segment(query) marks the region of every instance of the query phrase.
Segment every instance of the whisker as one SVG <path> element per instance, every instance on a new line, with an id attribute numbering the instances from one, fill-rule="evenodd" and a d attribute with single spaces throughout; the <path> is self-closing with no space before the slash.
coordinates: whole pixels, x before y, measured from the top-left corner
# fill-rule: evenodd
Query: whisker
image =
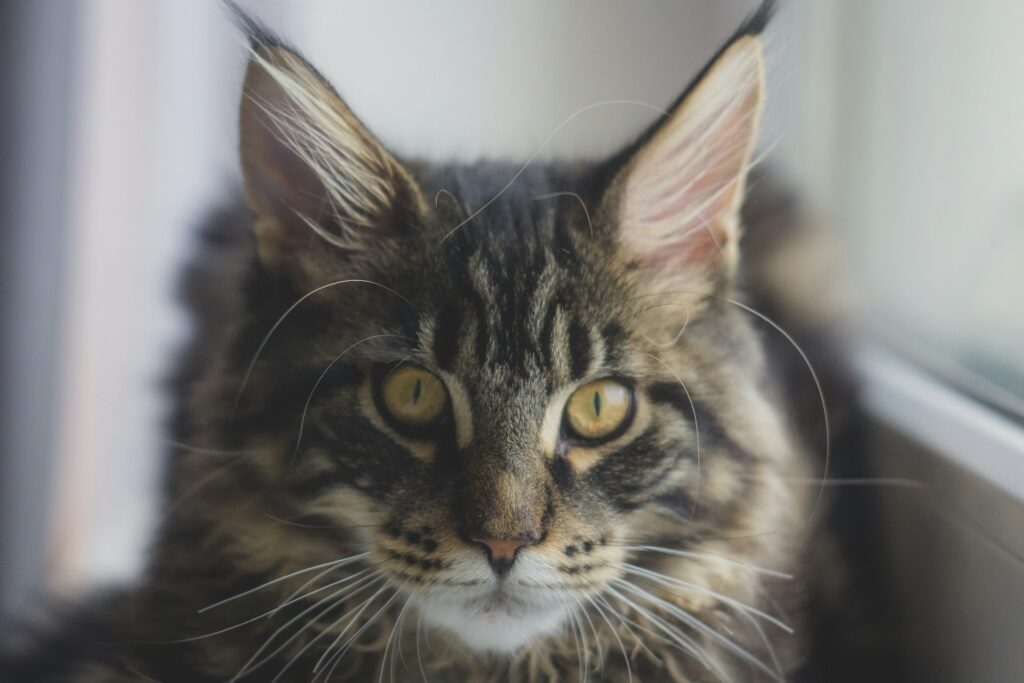
<path id="1" fill-rule="evenodd" d="M 397 589 L 395 592 L 374 616 L 358 631 L 351 637 L 346 645 L 335 655 L 333 664 L 325 677 L 325 681 L 329 680 L 347 652 L 349 651 L 359 637 L 375 623 L 381 616 L 399 596 Z"/>
<path id="2" fill-rule="evenodd" d="M 820 400 L 825 436 L 825 447 L 823 473 L 822 480 L 827 480 L 831 462 L 831 430 L 828 407 L 823 388 L 816 370 L 805 351 L 788 332 L 777 323 L 762 313 L 742 303 L 729 298 L 722 297 L 721 299 L 759 318 L 771 326 L 787 340 L 798 353 L 810 373 Z M 824 492 L 823 484 L 819 490 L 811 509 L 810 518 L 814 517 L 820 505 Z"/>
<path id="3" fill-rule="evenodd" d="M 383 683 L 383 677 L 385 669 L 388 669 L 391 683 L 394 681 L 395 665 L 395 651 L 399 646 L 396 638 L 396 634 L 400 634 L 401 623 L 408 607 L 412 599 L 411 595 L 407 599 L 399 613 L 389 634 L 381 659 L 381 669 L 378 683 Z M 394 649 L 391 648 L 392 643 L 396 644 Z M 390 660 L 389 657 L 389 648 L 390 650 Z"/>
<path id="4" fill-rule="evenodd" d="M 650 353 L 643 353 L 659 363 L 674 376 L 677 381 L 682 388 L 690 404 L 693 420 L 696 444 L 696 479 L 694 491 L 694 499 L 691 508 L 690 518 L 695 516 L 700 494 L 701 470 L 700 431 L 696 408 L 692 399 L 690 392 L 676 371 L 671 368 L 667 363 L 660 358 Z"/>
<path id="5" fill-rule="evenodd" d="M 634 643 L 633 655 L 635 655 L 638 649 L 646 652 L 649 657 L 654 661 L 660 664 L 660 659 L 646 644 L 643 639 L 638 637 L 631 627 L 635 627 L 665 642 L 664 638 L 656 633 L 642 626 L 624 615 L 602 596 L 594 596 L 595 600 L 611 612 L 623 625 L 633 639 Z"/>
<path id="6" fill-rule="evenodd" d="M 361 615 L 377 597 L 389 589 L 389 585 L 385 584 L 367 599 L 360 604 L 360 608 L 349 621 L 344 628 L 336 637 L 324 652 L 313 667 L 313 673 L 318 673 L 326 661 L 329 661 L 329 654 L 334 647 L 340 642 L 342 637 Z"/>
<path id="7" fill-rule="evenodd" d="M 847 486 L 854 487 L 861 486 L 868 487 L 873 486 L 903 488 L 924 488 L 928 485 L 920 480 L 907 478 L 891 477 L 869 478 L 829 478 L 771 477 L 778 480 L 799 485 L 818 485 L 826 487 L 834 487 Z M 739 478 L 754 481 L 767 479 L 770 477 L 758 477 L 750 475 L 740 475 Z"/>
<path id="8" fill-rule="evenodd" d="M 598 671 L 603 673 L 604 662 L 606 655 L 603 643 L 585 605 L 576 596 L 572 596 L 576 602 L 580 605 L 581 612 L 589 625 L 598 649 L 597 653 L 599 665 Z"/>
<path id="9" fill-rule="evenodd" d="M 580 682 L 585 683 L 587 667 L 585 658 L 585 654 L 586 647 L 583 638 L 582 625 L 574 612 L 570 609 L 569 613 L 570 622 L 573 627 L 572 633 L 576 647 Z"/>
<path id="10" fill-rule="evenodd" d="M 420 642 L 421 638 L 422 612 L 420 612 L 417 618 L 417 622 L 415 640 L 417 659 L 419 669 L 423 683 L 428 683 L 427 675 L 425 669 L 422 657 Z"/>
<path id="11" fill-rule="evenodd" d="M 272 633 L 246 662 L 228 683 L 233 683 L 250 672 L 264 665 L 303 633 L 309 627 L 338 607 L 345 605 L 341 597 L 348 592 L 348 597 L 352 595 L 352 586 L 348 586 L 319 601 L 310 607 L 302 611 Z M 257 661 L 261 655 L 282 632 L 324 603 L 334 601 L 303 626 L 294 634 L 287 639 L 264 659 Z"/>
<path id="12" fill-rule="evenodd" d="M 298 456 L 300 449 L 308 411 L 314 395 L 323 380 L 338 361 L 354 348 L 368 341 L 383 338 L 405 338 L 401 335 L 391 334 L 378 334 L 366 337 L 350 345 L 340 353 L 325 367 L 316 380 L 308 395 L 301 415 L 295 448 L 292 455 L 291 461 L 294 462 Z"/>
<path id="13" fill-rule="evenodd" d="M 223 634 L 253 623 L 262 619 L 274 617 L 282 609 L 301 600 L 307 599 L 317 593 L 335 587 L 353 577 L 348 577 L 340 581 L 334 582 L 314 591 L 290 600 L 272 609 L 233 625 L 222 629 L 201 635 L 181 639 L 157 641 L 127 641 L 132 642 L 156 644 L 177 644 L 197 641 Z"/>
<path id="14" fill-rule="evenodd" d="M 585 669 L 583 657 L 583 651 L 580 638 L 582 625 L 578 618 L 574 609 L 568 600 L 569 596 L 565 593 L 560 591 L 551 595 L 560 605 L 566 609 L 567 618 L 565 623 L 567 631 L 572 637 L 577 655 L 577 663 L 580 683 L 584 683 Z"/>
<path id="15" fill-rule="evenodd" d="M 586 621 L 593 636 L 596 649 L 597 671 L 603 673 L 606 654 L 604 650 L 603 642 L 583 602 L 575 594 L 567 593 L 568 597 L 572 599 L 579 608 L 579 612 Z"/>
<path id="16" fill-rule="evenodd" d="M 580 204 L 584 212 L 588 224 L 591 239 L 594 239 L 594 229 L 590 214 L 582 197 L 577 193 L 569 191 L 561 191 L 533 196 L 530 200 L 540 200 L 559 197 L 571 197 L 576 199 Z"/>
<path id="17" fill-rule="evenodd" d="M 480 214 L 504 194 L 518 179 L 536 159 L 563 128 L 576 118 L 586 112 L 599 107 L 614 105 L 630 105 L 648 108 L 670 118 L 671 114 L 660 108 L 644 102 L 629 100 L 610 100 L 588 104 L 570 115 L 559 124 L 515 173 L 512 177 L 498 192 L 445 234 L 439 242 L 441 244 L 448 240 L 453 234 Z"/>
<path id="18" fill-rule="evenodd" d="M 667 638 L 667 640 L 673 643 L 707 669 L 712 670 L 711 664 L 695 641 L 672 626 L 656 615 L 636 603 L 617 590 L 609 586 L 607 591 L 656 626 Z M 618 585 L 633 586 L 629 582 L 614 582 Z"/>
<path id="19" fill-rule="evenodd" d="M 287 317 L 300 305 L 305 301 L 316 294 L 329 288 L 345 284 L 368 284 L 382 289 L 398 297 L 409 305 L 415 307 L 411 301 L 396 291 L 380 283 L 363 279 L 344 279 L 322 285 L 303 295 L 288 308 L 277 320 L 272 326 L 257 348 L 247 368 L 235 399 L 235 406 L 237 407 L 259 358 L 270 339 Z"/>
<path id="20" fill-rule="evenodd" d="M 622 545 L 625 550 L 636 550 L 652 552 L 686 558 L 697 559 L 710 559 L 747 569 L 755 573 L 791 581 L 794 578 L 792 574 L 765 568 L 743 561 L 734 559 L 723 555 L 706 551 L 686 551 L 659 546 L 647 545 Z"/>
<path id="21" fill-rule="evenodd" d="M 582 678 L 585 683 L 589 679 L 590 665 L 590 646 L 588 642 L 586 633 L 583 622 L 578 611 L 572 610 L 571 613 L 579 626 L 583 652 L 583 667 Z"/>
<path id="22" fill-rule="evenodd" d="M 789 634 L 793 634 L 793 629 L 782 621 L 763 611 L 707 588 L 656 572 L 652 570 L 627 563 L 622 563 L 627 573 L 643 577 L 651 581 L 667 587 L 679 588 L 714 598 L 724 603 L 759 617 L 785 631 Z"/>
<path id="23" fill-rule="evenodd" d="M 352 575 L 330 583 L 307 593 L 303 593 L 304 590 L 314 584 L 318 580 L 335 569 L 334 567 L 329 567 L 288 596 L 285 602 L 267 614 L 270 618 L 282 609 L 300 600 L 306 599 L 315 594 L 353 580 L 371 571 L 373 568 L 366 568 Z"/>
<path id="24" fill-rule="evenodd" d="M 392 641 L 399 630 L 403 618 L 414 596 L 410 595 L 403 606 L 388 637 L 383 654 L 381 658 L 381 670 L 378 683 L 383 683 L 383 679 L 384 671 L 388 662 L 388 651 Z M 392 651 L 390 663 L 390 676 L 392 682 L 394 679 L 394 651 Z M 396 648 L 399 646 L 396 642 Z"/>
<path id="25" fill-rule="evenodd" d="M 808 370 L 818 395 L 822 413 L 823 424 L 825 435 L 825 449 L 822 481 L 827 481 L 831 462 L 831 427 L 827 403 L 821 381 L 808 355 L 799 343 L 780 325 L 766 315 L 747 305 L 733 299 L 695 290 L 677 290 L 672 292 L 661 292 L 639 295 L 631 300 L 654 296 L 666 296 L 674 294 L 694 294 L 711 298 L 730 304 L 758 318 L 769 325 L 777 332 L 782 335 L 800 356 L 802 361 Z M 820 486 L 809 516 L 813 518 L 819 508 L 824 492 L 824 486 Z"/>
<path id="26" fill-rule="evenodd" d="M 198 610 L 198 613 L 203 613 L 251 594 L 270 586 L 300 575 L 328 567 L 340 567 L 370 556 L 370 552 L 364 552 L 356 555 L 323 563 L 302 569 L 274 579 L 260 585 L 237 594 L 202 608 Z"/>
<path id="27" fill-rule="evenodd" d="M 277 683 L 289 669 L 296 662 L 322 638 L 350 615 L 360 605 L 364 605 L 375 597 L 371 595 L 366 601 L 359 603 L 349 611 L 341 615 L 323 629 L 299 650 L 272 679 L 271 683 Z M 258 668 L 274 657 L 307 628 L 303 627 L 299 632 L 295 634 L 261 662 L 250 670 Z M 377 579 L 365 585 L 357 591 L 350 592 L 344 599 L 346 600 L 380 582 L 385 577 L 381 576 Z M 314 624 L 326 614 L 321 612 L 307 627 Z M 345 603 L 341 600 L 335 607 Z"/>
<path id="28" fill-rule="evenodd" d="M 783 670 L 774 648 L 771 642 L 760 623 L 750 615 L 740 612 L 741 616 L 750 623 L 755 630 L 766 647 L 779 680 L 783 683 L 785 683 L 785 674 Z"/>
<path id="29" fill-rule="evenodd" d="M 712 671 L 719 680 L 731 683 L 729 677 L 718 667 L 713 665 L 705 653 L 692 638 L 683 635 L 678 629 L 674 629 L 664 621 L 649 611 L 633 602 L 617 591 L 611 590 L 616 597 L 650 621 L 668 636 L 668 641 L 683 652 L 693 657 L 708 671 Z M 648 598 L 652 597 L 644 591 L 638 591 Z M 684 642 L 680 643 L 679 638 L 685 638 Z M 632 586 L 627 582 L 621 582 L 627 586 Z M 659 636 L 664 641 L 664 636 Z"/>
<path id="30" fill-rule="evenodd" d="M 628 683 L 632 683 L 633 680 L 632 669 L 630 662 L 630 658 L 622 641 L 617 631 L 612 624 L 608 617 L 598 603 L 590 596 L 585 597 L 605 622 L 620 648 L 625 666 L 627 671 Z"/>
<path id="31" fill-rule="evenodd" d="M 203 455 L 228 456 L 232 456 L 245 455 L 251 451 L 241 449 L 239 450 L 226 450 L 193 446 L 176 440 L 164 438 L 160 440 L 164 443 L 178 450 Z"/>
<path id="32" fill-rule="evenodd" d="M 754 655 L 727 637 L 716 631 L 689 612 L 672 603 L 658 597 L 628 581 L 617 580 L 617 584 L 651 603 L 660 607 L 704 635 L 713 640 L 739 658 L 749 663 L 770 676 L 774 680 L 778 680 L 771 668 Z"/>

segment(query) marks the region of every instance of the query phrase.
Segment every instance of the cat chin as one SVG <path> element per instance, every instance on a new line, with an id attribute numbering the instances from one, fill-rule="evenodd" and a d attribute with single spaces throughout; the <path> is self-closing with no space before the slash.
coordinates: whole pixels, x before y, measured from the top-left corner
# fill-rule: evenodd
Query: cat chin
<path id="1" fill-rule="evenodd" d="M 549 604 L 523 603 L 505 598 L 492 596 L 467 600 L 453 597 L 447 598 L 436 597 L 422 601 L 420 606 L 423 616 L 428 623 L 441 627 L 453 633 L 460 641 L 473 650 L 499 654 L 513 654 L 539 637 L 552 634 L 559 630 L 567 614 L 566 609 L 560 605 Z"/>

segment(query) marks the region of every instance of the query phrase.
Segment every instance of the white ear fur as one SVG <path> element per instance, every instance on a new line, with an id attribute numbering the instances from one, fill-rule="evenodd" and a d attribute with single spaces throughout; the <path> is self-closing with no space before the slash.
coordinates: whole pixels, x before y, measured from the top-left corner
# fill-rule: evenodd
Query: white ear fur
<path id="1" fill-rule="evenodd" d="M 248 203 L 256 217 L 255 225 L 262 258 L 272 260 L 285 251 L 317 241 L 315 235 L 346 251 L 356 251 L 366 245 L 366 236 L 392 219 L 398 202 L 420 200 L 417 189 L 402 167 L 372 136 L 319 74 L 296 54 L 278 46 L 258 46 L 253 49 L 246 76 L 240 116 L 240 144 Z"/>
<path id="2" fill-rule="evenodd" d="M 618 218 L 620 242 L 644 265 L 675 268 L 698 267 L 711 272 L 732 270 L 737 257 L 739 211 L 759 126 L 764 90 L 764 71 L 761 42 L 757 36 L 749 35 L 737 39 L 712 63 L 701 80 L 671 115 L 669 119 L 630 161 L 619 180 Z"/>

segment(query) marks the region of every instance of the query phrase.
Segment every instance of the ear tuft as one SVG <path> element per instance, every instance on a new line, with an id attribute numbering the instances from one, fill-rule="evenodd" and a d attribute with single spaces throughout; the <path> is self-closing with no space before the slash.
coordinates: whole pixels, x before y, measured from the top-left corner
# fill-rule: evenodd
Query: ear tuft
<path id="1" fill-rule="evenodd" d="M 251 49 L 255 50 L 260 47 L 289 47 L 282 39 L 259 20 L 247 12 L 234 0 L 221 0 L 230 14 L 231 18 L 238 29 L 248 37 Z"/>
<path id="2" fill-rule="evenodd" d="M 260 256 L 269 265 L 308 271 L 319 268 L 315 262 L 327 260 L 312 247 L 330 245 L 349 254 L 366 250 L 374 241 L 404 225 L 403 213 L 423 207 L 418 188 L 397 160 L 371 135 L 322 76 L 301 57 L 257 25 L 249 32 L 253 42 L 240 113 L 240 147 L 248 203 L 254 215 Z"/>
<path id="3" fill-rule="evenodd" d="M 708 278 L 720 278 L 733 272 L 737 256 L 739 211 L 758 130 L 764 94 L 764 71 L 761 41 L 757 35 L 741 32 L 706 68 L 703 75 L 635 153 L 613 183 L 611 197 L 618 225 L 619 241 L 634 260 L 647 267 L 705 273 Z"/>

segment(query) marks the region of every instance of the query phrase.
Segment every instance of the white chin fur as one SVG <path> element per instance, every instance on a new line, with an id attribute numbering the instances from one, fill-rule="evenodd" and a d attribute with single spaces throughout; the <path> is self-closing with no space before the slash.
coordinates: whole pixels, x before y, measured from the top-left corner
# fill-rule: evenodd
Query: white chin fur
<path id="1" fill-rule="evenodd" d="M 440 597 L 429 598 L 421 603 L 422 614 L 428 623 L 443 627 L 452 632 L 469 647 L 475 650 L 511 654 L 538 637 L 556 632 L 566 616 L 566 609 L 559 605 L 522 605 L 506 606 L 502 605 L 486 606 L 476 601 L 467 602 L 453 597 L 447 599 Z"/>

